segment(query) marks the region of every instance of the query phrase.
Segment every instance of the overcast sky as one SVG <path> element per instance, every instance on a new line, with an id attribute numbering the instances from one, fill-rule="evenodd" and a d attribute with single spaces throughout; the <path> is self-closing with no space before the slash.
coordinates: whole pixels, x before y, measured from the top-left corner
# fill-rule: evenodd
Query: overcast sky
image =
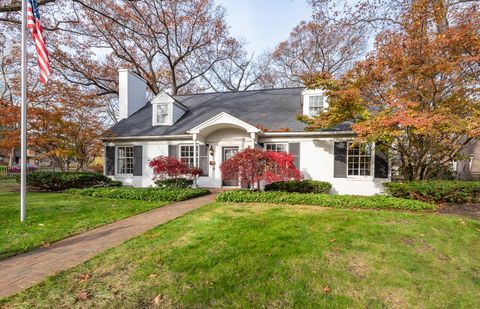
<path id="1" fill-rule="evenodd" d="M 254 52 L 257 56 L 266 50 L 273 49 L 279 42 L 286 39 L 293 28 L 302 20 L 306 20 L 310 19 L 312 11 L 306 0 L 217 0 L 216 2 L 225 7 L 227 11 L 227 21 L 231 28 L 231 33 L 234 37 L 246 40 L 248 44 L 246 47 L 249 52 Z"/>

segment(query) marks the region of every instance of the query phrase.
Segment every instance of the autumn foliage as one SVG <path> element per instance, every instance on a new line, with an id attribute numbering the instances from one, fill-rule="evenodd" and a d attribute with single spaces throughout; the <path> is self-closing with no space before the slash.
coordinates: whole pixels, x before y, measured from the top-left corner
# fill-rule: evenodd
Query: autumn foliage
<path id="1" fill-rule="evenodd" d="M 191 167 L 174 157 L 166 156 L 159 156 L 150 161 L 149 165 L 152 169 L 156 179 L 165 179 L 172 178 L 176 179 L 181 177 L 185 177 L 192 178 L 197 176 L 201 174 L 201 169 L 195 167 Z"/>
<path id="2" fill-rule="evenodd" d="M 419 0 L 404 9 L 398 21 L 398 27 L 383 31 L 377 36 L 374 51 L 369 54 L 365 60 L 357 62 L 355 66 L 340 79 L 326 79 L 319 75 L 307 77 L 309 87 L 325 89 L 329 98 L 329 111 L 315 118 L 299 117 L 309 125 L 309 130 L 327 127 L 346 121 L 355 122 L 353 129 L 361 141 L 381 141 L 385 149 L 399 160 L 401 172 L 406 179 L 427 179 L 441 176 L 453 160 L 461 159 L 461 152 L 469 142 L 480 136 L 480 102 L 478 98 L 480 71 L 480 18 L 478 8 L 474 5 L 463 10 L 449 12 L 447 5 L 441 9 L 436 5 L 443 1 Z"/>
<path id="3" fill-rule="evenodd" d="M 302 178 L 300 171 L 293 165 L 294 158 L 290 154 L 266 151 L 256 149 L 246 148 L 238 153 L 228 160 L 222 163 L 221 167 L 222 177 L 224 180 L 239 179 L 242 186 L 252 188 L 256 185 L 258 189 L 260 182 L 264 181 L 267 183 L 284 180 L 298 180 Z"/>

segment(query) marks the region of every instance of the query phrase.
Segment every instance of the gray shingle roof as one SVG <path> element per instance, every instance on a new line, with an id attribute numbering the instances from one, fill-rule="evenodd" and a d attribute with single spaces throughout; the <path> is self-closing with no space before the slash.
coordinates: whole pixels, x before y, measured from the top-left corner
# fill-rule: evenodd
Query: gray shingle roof
<path id="1" fill-rule="evenodd" d="M 152 105 L 148 103 L 128 118 L 120 121 L 110 129 L 117 136 L 123 137 L 136 136 L 155 136 L 185 134 L 189 130 L 222 112 L 227 113 L 254 126 L 260 125 L 271 130 L 277 130 L 281 128 L 287 128 L 291 131 L 303 131 L 306 125 L 296 119 L 297 115 L 302 114 L 301 93 L 305 88 L 284 88 L 276 89 L 253 90 L 238 92 L 210 93 L 180 96 L 172 96 L 175 100 L 187 107 L 189 111 L 172 126 L 152 126 Z M 339 131 L 350 130 L 350 124 L 343 124 L 328 131 Z"/>

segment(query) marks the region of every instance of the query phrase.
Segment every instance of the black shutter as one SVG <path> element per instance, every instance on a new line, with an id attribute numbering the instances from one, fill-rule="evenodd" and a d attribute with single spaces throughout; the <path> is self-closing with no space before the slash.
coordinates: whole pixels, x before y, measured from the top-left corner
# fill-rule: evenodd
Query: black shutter
<path id="1" fill-rule="evenodd" d="M 294 164 L 297 169 L 300 170 L 300 143 L 289 143 L 289 152 L 294 158 Z"/>
<path id="2" fill-rule="evenodd" d="M 106 146 L 105 149 L 105 174 L 108 175 L 114 175 L 115 173 L 115 147 L 113 146 Z"/>
<path id="3" fill-rule="evenodd" d="M 176 145 L 168 145 L 168 156 L 177 158 L 178 156 L 178 146 Z"/>
<path id="4" fill-rule="evenodd" d="M 347 174 L 347 168 L 346 164 L 347 160 L 347 142 L 334 142 L 334 178 L 346 178 Z"/>
<path id="5" fill-rule="evenodd" d="M 374 177 L 377 178 L 388 178 L 389 172 L 389 164 L 388 159 L 385 153 L 380 150 L 380 145 L 381 144 L 377 143 L 375 148 Z"/>
<path id="6" fill-rule="evenodd" d="M 202 171 L 201 176 L 208 176 L 209 172 L 208 157 L 208 147 L 205 145 L 199 145 L 199 168 L 203 170 Z"/>
<path id="7" fill-rule="evenodd" d="M 264 143 L 255 143 L 254 146 L 255 150 L 256 149 L 264 150 Z"/>
<path id="8" fill-rule="evenodd" d="M 134 146 L 133 149 L 134 156 L 133 165 L 133 176 L 142 176 L 143 174 L 142 158 L 143 156 L 143 146 Z"/>

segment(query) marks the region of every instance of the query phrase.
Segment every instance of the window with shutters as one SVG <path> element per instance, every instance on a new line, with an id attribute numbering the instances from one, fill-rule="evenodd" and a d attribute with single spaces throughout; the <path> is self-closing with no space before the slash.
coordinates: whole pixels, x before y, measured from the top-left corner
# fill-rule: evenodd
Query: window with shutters
<path id="1" fill-rule="evenodd" d="M 117 174 L 133 174 L 134 156 L 133 146 L 120 146 L 118 147 L 117 148 Z"/>
<path id="2" fill-rule="evenodd" d="M 265 146 L 265 150 L 269 151 L 278 152 L 288 152 L 288 144 L 286 143 L 266 143 Z"/>
<path id="3" fill-rule="evenodd" d="M 347 176 L 372 176 L 373 158 L 373 150 L 371 144 L 349 142 L 347 145 Z"/>

